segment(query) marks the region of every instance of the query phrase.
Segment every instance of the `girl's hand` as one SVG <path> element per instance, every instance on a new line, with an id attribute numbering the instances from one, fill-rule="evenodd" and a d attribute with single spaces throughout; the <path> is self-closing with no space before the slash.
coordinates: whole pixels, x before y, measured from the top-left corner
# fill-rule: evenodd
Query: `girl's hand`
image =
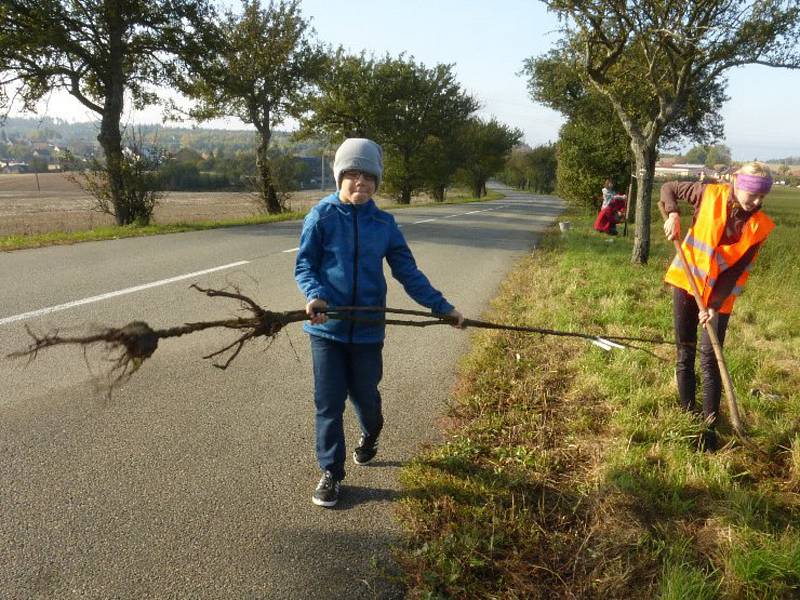
<path id="1" fill-rule="evenodd" d="M 664 223 L 663 229 L 668 240 L 679 240 L 681 232 L 680 223 L 680 217 L 679 213 L 671 212 Z"/>
<path id="2" fill-rule="evenodd" d="M 328 317 L 326 313 L 321 311 L 326 311 L 328 306 L 326 301 L 318 298 L 308 302 L 305 308 L 305 312 L 309 317 L 312 325 L 324 324 L 328 321 Z"/>
<path id="3" fill-rule="evenodd" d="M 708 322 L 712 322 L 712 324 L 715 324 L 715 320 L 718 314 L 716 310 L 712 308 L 708 308 L 704 311 L 700 311 L 699 316 L 699 324 L 704 325 Z"/>

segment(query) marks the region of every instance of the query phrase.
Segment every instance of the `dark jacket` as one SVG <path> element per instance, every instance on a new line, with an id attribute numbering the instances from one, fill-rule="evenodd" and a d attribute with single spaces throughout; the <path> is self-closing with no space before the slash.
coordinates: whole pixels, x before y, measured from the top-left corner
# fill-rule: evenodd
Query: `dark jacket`
<path id="1" fill-rule="evenodd" d="M 308 301 L 317 298 L 325 300 L 329 307 L 344 306 L 386 306 L 387 286 L 383 269 L 383 258 L 387 260 L 394 278 L 398 280 L 412 299 L 436 313 L 445 314 L 454 309 L 418 268 L 410 250 L 392 215 L 379 209 L 372 200 L 360 205 L 342 203 L 336 193 L 324 198 L 309 212 L 304 221 L 295 268 L 295 280 Z M 305 332 L 337 341 L 351 343 L 378 343 L 385 338 L 385 325 L 381 323 L 357 323 L 332 319 L 323 325 L 311 325 L 308 321 L 304 326 Z M 362 313 L 355 316 L 367 319 L 381 319 L 381 313 Z"/>

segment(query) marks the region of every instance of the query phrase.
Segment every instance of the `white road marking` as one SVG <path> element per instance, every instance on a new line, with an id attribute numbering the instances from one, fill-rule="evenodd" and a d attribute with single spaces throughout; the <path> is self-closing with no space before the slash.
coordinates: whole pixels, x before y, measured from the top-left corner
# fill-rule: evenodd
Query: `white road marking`
<path id="1" fill-rule="evenodd" d="M 247 264 L 251 261 L 244 260 L 233 263 L 177 276 L 137 286 L 111 292 L 74 301 L 59 305 L 44 308 L 3 318 L 0 318 L 0 325 L 3 325 L 32 318 L 107 299 L 140 291 L 147 289 L 165 285 L 190 278 Z"/>
<path id="2" fill-rule="evenodd" d="M 296 247 L 294 248 L 282 251 L 282 253 L 289 253 L 294 252 L 300 249 L 298 248 L 300 247 Z"/>
<path id="3" fill-rule="evenodd" d="M 422 223 L 431 222 L 436 220 L 435 218 L 431 218 L 431 219 L 422 220 L 415 222 L 411 223 L 414 224 L 418 224 Z"/>

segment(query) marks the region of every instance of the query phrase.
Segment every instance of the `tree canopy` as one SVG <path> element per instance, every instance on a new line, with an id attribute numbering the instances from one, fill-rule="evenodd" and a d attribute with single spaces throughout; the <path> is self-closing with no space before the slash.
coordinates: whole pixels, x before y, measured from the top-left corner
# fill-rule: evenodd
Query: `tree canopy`
<path id="1" fill-rule="evenodd" d="M 637 189 L 636 231 L 632 256 L 634 262 L 645 263 L 649 255 L 650 229 L 650 200 L 657 148 L 666 130 L 687 115 L 695 115 L 685 123 L 701 130 L 713 130 L 714 123 L 705 120 L 724 99 L 725 72 L 732 67 L 749 64 L 794 68 L 800 67 L 798 40 L 800 32 L 800 7 L 796 0 L 709 0 L 702 2 L 670 2 L 666 0 L 642 0 L 634 4 L 621 0 L 546 0 L 548 7 L 559 15 L 564 23 L 563 48 L 568 61 L 578 69 L 581 79 L 607 98 L 630 138 L 639 182 Z"/>
<path id="2" fill-rule="evenodd" d="M 688 163 L 701 164 L 711 167 L 721 164 L 729 166 L 732 160 L 730 148 L 722 144 L 716 144 L 714 145 L 698 145 L 693 147 L 686 153 L 685 158 Z"/>
<path id="3" fill-rule="evenodd" d="M 424 186 L 422 155 L 421 151 L 430 138 L 449 139 L 478 107 L 477 101 L 463 91 L 456 80 L 452 65 L 442 64 L 429 68 L 411 58 L 385 56 L 379 60 L 365 55 L 349 55 L 340 49 L 335 55 L 331 67 L 321 80 L 319 95 L 310 102 L 311 113 L 301 122 L 305 133 L 321 132 L 332 141 L 354 136 L 370 137 L 383 146 L 388 165 L 385 184 L 398 192 L 401 202 L 409 202 L 412 193 Z"/>

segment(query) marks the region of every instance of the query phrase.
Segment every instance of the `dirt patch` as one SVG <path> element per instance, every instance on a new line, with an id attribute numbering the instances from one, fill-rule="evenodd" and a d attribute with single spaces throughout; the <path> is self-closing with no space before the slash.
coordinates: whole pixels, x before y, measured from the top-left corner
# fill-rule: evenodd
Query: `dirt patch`
<path id="1" fill-rule="evenodd" d="M 38 174 L 38 184 L 35 174 L 0 175 L 0 235 L 39 234 L 57 231 L 66 232 L 88 230 L 101 225 L 114 225 L 112 217 L 91 210 L 92 200 L 79 186 L 59 173 Z M 168 192 L 155 209 L 154 222 L 160 224 L 214 220 L 235 219 L 263 214 L 254 194 L 245 192 Z M 287 206 L 292 210 L 305 210 L 333 191 L 308 190 L 292 193 Z M 378 196 L 378 205 L 386 205 L 392 202 L 389 197 Z M 412 203 L 429 202 L 429 198 L 423 195 L 412 199 Z"/>

